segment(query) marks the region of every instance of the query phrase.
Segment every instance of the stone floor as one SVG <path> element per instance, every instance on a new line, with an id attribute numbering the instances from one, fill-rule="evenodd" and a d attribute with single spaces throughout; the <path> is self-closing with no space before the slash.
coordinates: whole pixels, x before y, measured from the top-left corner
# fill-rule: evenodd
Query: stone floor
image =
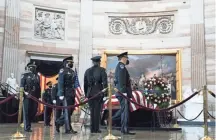
<path id="1" fill-rule="evenodd" d="M 171 132 L 165 131 L 154 131 L 156 132 L 148 131 L 140 131 L 142 130 L 136 131 L 132 131 L 137 133 L 133 136 L 129 136 L 127 135 L 121 136 L 120 132 L 116 130 L 113 130 L 113 134 L 118 137 L 122 140 L 198 140 L 203 137 L 203 128 L 201 127 L 189 126 L 180 126 L 182 129 L 182 131 L 175 132 L 169 131 Z M 88 128 L 81 130 L 80 124 L 73 124 L 74 128 L 74 129 L 78 131 L 77 135 L 66 134 L 62 133 L 53 135 L 53 131 L 52 127 L 44 127 L 43 124 L 33 124 L 33 132 L 31 133 L 23 133 L 23 131 L 20 131 L 27 136 L 26 140 L 101 140 L 107 135 L 107 131 L 103 129 L 101 134 L 90 134 L 89 130 Z M 16 131 L 16 124 L 0 124 L 0 140 L 12 140 L 11 135 L 15 133 Z M 213 138 L 215 138 L 215 127 L 210 127 L 209 130 L 209 135 Z M 61 128 L 62 132 L 64 132 L 64 128 Z"/>

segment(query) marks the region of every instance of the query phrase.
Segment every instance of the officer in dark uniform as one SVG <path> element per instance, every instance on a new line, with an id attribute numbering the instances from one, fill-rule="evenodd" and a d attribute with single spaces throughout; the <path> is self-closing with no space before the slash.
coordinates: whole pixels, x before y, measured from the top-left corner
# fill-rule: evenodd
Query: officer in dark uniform
<path id="1" fill-rule="evenodd" d="M 64 67 L 61 69 L 60 70 L 58 80 L 58 92 L 57 96 L 59 97 L 60 101 L 62 101 L 64 106 L 68 106 L 76 104 L 75 103 L 75 72 L 72 70 L 73 66 L 73 56 L 72 56 L 64 59 L 63 62 Z M 65 133 L 73 133 L 73 134 L 77 133 L 77 132 L 73 130 L 71 123 L 71 115 L 73 114 L 74 108 L 70 108 L 72 109 L 64 109 L 65 128 Z M 59 130 L 59 125 L 57 122 L 56 129 L 58 133 Z"/>
<path id="2" fill-rule="evenodd" d="M 52 83 L 50 80 L 46 85 L 49 87 L 46 89 L 45 90 L 42 97 L 43 101 L 49 104 L 52 104 L 51 92 L 52 88 Z M 52 126 L 50 123 L 51 120 L 52 108 L 50 108 L 45 105 L 44 108 L 45 109 L 44 112 L 44 125 L 47 126 Z"/>
<path id="3" fill-rule="evenodd" d="M 27 66 L 29 70 L 29 71 L 23 74 L 22 73 L 21 79 L 20 92 L 27 92 L 38 99 L 40 98 L 41 91 L 40 84 L 40 78 L 36 71 L 36 65 L 33 63 L 28 63 Z M 32 132 L 31 127 L 31 123 L 37 112 L 38 105 L 37 102 L 36 102 L 31 99 L 27 98 L 27 97 L 24 93 L 23 108 L 23 112 L 24 126 L 24 130 L 28 132 Z"/>
<path id="4" fill-rule="evenodd" d="M 100 56 L 96 56 L 96 57 L 91 58 L 93 65 L 92 67 L 86 70 L 84 77 L 84 88 L 85 96 L 88 98 L 90 98 L 105 88 L 107 88 L 107 74 L 105 69 L 101 67 L 100 66 L 101 58 Z M 91 133 L 100 133 L 101 131 L 99 130 L 100 116 L 101 109 L 104 95 L 101 94 L 101 95 L 89 101 L 90 110 L 91 124 Z"/>
<path id="5" fill-rule="evenodd" d="M 127 94 L 125 95 L 129 98 L 132 98 L 132 91 L 131 87 L 130 76 L 125 66 L 129 64 L 128 56 L 128 52 L 125 52 L 121 54 L 117 55 L 119 62 L 116 67 L 115 72 L 115 76 L 114 83 L 117 89 L 122 93 Z M 120 95 L 121 94 L 116 93 L 116 98 L 119 100 L 120 104 L 120 110 L 114 115 L 112 119 L 115 120 L 115 119 L 120 117 L 121 115 L 121 132 L 124 134 L 131 134 L 133 135 L 135 133 L 130 133 L 128 129 L 129 113 L 129 102 Z"/>

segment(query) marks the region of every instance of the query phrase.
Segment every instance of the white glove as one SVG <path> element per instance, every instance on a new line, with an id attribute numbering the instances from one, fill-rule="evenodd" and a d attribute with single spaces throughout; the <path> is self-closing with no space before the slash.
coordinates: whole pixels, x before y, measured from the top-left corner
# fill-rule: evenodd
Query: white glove
<path id="1" fill-rule="evenodd" d="M 64 99 L 64 96 L 60 96 L 59 99 L 62 100 Z"/>
<path id="2" fill-rule="evenodd" d="M 51 101 L 54 103 L 52 104 L 56 104 L 56 100 Z"/>
<path id="3" fill-rule="evenodd" d="M 103 97 L 103 101 L 106 101 L 108 98 L 109 97 Z"/>

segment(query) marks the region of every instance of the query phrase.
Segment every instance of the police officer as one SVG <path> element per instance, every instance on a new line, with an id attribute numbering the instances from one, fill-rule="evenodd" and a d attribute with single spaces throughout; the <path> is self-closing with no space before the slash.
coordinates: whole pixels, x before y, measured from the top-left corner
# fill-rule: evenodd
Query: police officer
<path id="1" fill-rule="evenodd" d="M 128 56 L 128 52 L 125 52 L 121 54 L 117 55 L 119 62 L 116 67 L 115 72 L 115 77 L 114 84 L 115 84 L 117 89 L 122 93 L 124 93 L 126 94 L 128 98 L 132 98 L 132 92 L 130 80 L 130 76 L 125 66 L 129 64 Z M 116 94 L 116 98 L 119 100 L 120 104 L 120 110 L 114 115 L 112 119 L 114 120 L 115 119 L 121 117 L 121 132 L 124 134 L 129 134 L 133 135 L 135 133 L 130 133 L 128 129 L 129 113 L 129 102 L 120 95 L 117 92 Z"/>
<path id="2" fill-rule="evenodd" d="M 63 62 L 64 67 L 61 69 L 60 70 L 58 80 L 58 93 L 57 95 L 61 101 L 63 101 L 64 106 L 68 106 L 76 104 L 75 103 L 75 72 L 72 70 L 73 66 L 73 56 L 72 56 L 64 59 Z M 74 131 L 71 125 L 71 115 L 73 114 L 74 108 L 70 108 L 72 109 L 64 109 L 65 128 L 65 133 L 72 133 L 74 134 L 78 132 Z M 59 125 L 56 125 L 56 130 L 58 130 Z"/>
<path id="3" fill-rule="evenodd" d="M 43 101 L 49 104 L 52 104 L 51 92 L 52 88 L 52 82 L 50 81 L 47 83 L 45 84 L 49 87 L 46 89 L 45 90 L 42 97 Z M 44 125 L 47 126 L 52 126 L 50 123 L 51 120 L 52 108 L 50 108 L 45 105 L 44 110 L 45 108 L 44 115 Z"/>
<path id="4" fill-rule="evenodd" d="M 40 86 L 40 80 L 39 76 L 36 72 L 36 65 L 33 63 L 28 63 L 27 66 L 29 71 L 23 74 L 22 73 L 21 79 L 20 92 L 22 92 L 23 94 L 24 91 L 27 92 L 38 99 L 40 98 L 41 89 Z M 32 132 L 31 127 L 31 123 L 37 112 L 38 105 L 37 102 L 36 102 L 29 98 L 24 94 L 23 107 L 23 114 L 24 126 L 24 130 L 27 132 Z"/>
<path id="5" fill-rule="evenodd" d="M 107 88 L 107 74 L 104 68 L 100 67 L 101 58 L 100 56 L 96 56 L 96 57 L 91 58 L 93 65 L 92 67 L 86 70 L 84 77 L 84 88 L 85 96 L 88 98 L 90 98 L 105 88 Z M 103 96 L 105 95 L 101 95 L 89 101 L 90 110 L 91 124 L 91 133 L 100 133 L 101 131 L 99 130 L 100 116 L 101 109 L 103 101 Z"/>
<path id="6" fill-rule="evenodd" d="M 53 85 L 51 92 L 52 103 L 55 104 L 56 104 L 58 98 L 57 97 L 58 87 L 58 83 L 57 83 Z M 58 77 L 56 79 L 58 82 Z"/>

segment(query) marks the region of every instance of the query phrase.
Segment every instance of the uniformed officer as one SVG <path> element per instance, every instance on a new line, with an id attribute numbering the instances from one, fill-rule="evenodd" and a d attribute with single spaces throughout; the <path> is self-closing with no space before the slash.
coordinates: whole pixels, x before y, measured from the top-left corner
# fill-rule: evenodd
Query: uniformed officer
<path id="1" fill-rule="evenodd" d="M 128 98 L 132 98 L 132 91 L 131 87 L 130 76 L 125 66 L 129 64 L 128 56 L 128 52 L 125 52 L 121 54 L 117 55 L 119 62 L 116 67 L 115 72 L 115 76 L 114 83 L 116 87 L 121 93 L 125 93 L 126 94 Z M 116 93 L 116 98 L 119 100 L 120 104 L 120 110 L 114 115 L 112 119 L 114 120 L 117 118 L 121 117 L 121 132 L 124 134 L 133 134 L 135 133 L 130 133 L 128 129 L 129 113 L 129 102 L 120 95 L 121 94 Z"/>
<path id="2" fill-rule="evenodd" d="M 96 56 L 96 57 L 91 58 L 93 65 L 92 67 L 86 70 L 84 77 L 84 88 L 85 96 L 88 98 L 90 98 L 105 88 L 107 88 L 107 74 L 104 68 L 100 67 L 101 58 L 100 56 Z M 101 94 L 101 95 L 89 101 L 90 110 L 91 124 L 91 133 L 100 133 L 101 131 L 99 130 L 100 116 L 101 109 L 104 95 Z"/>
<path id="3" fill-rule="evenodd" d="M 33 63 L 28 63 L 27 66 L 29 70 L 29 71 L 23 74 L 22 73 L 21 79 L 20 92 L 27 92 L 33 96 L 39 99 L 40 97 L 41 90 L 40 85 L 40 80 L 39 76 L 36 71 L 36 65 Z M 38 105 L 37 102 L 36 102 L 29 98 L 24 94 L 23 107 L 23 112 L 24 126 L 24 130 L 28 132 L 32 132 L 31 127 L 31 123 L 37 112 Z"/>
<path id="4" fill-rule="evenodd" d="M 46 89 L 45 90 L 42 97 L 43 101 L 49 104 L 52 104 L 51 92 L 52 88 L 52 82 L 50 81 L 47 83 L 45 84 L 49 87 Z M 45 109 L 44 112 L 44 125 L 47 126 L 52 126 L 50 123 L 51 120 L 52 108 L 50 108 L 45 105 L 44 108 Z"/>
<path id="5" fill-rule="evenodd" d="M 68 106 L 76 104 L 75 103 L 75 72 L 72 70 L 73 66 L 73 56 L 72 56 L 64 59 L 63 62 L 64 67 L 61 69 L 60 70 L 58 80 L 58 93 L 57 95 L 61 101 L 63 101 L 64 106 Z M 77 132 L 73 130 L 71 123 L 71 115 L 73 114 L 74 108 L 70 108 L 72 109 L 64 109 L 65 128 L 65 133 L 73 133 L 73 134 L 77 133 Z M 56 129 L 58 133 L 59 130 L 59 125 L 57 122 Z"/>
<path id="6" fill-rule="evenodd" d="M 57 83 L 53 85 L 51 92 L 52 103 L 55 104 L 56 104 L 57 100 L 58 100 L 57 96 L 58 88 L 58 83 Z M 58 82 L 58 77 L 56 79 Z"/>

